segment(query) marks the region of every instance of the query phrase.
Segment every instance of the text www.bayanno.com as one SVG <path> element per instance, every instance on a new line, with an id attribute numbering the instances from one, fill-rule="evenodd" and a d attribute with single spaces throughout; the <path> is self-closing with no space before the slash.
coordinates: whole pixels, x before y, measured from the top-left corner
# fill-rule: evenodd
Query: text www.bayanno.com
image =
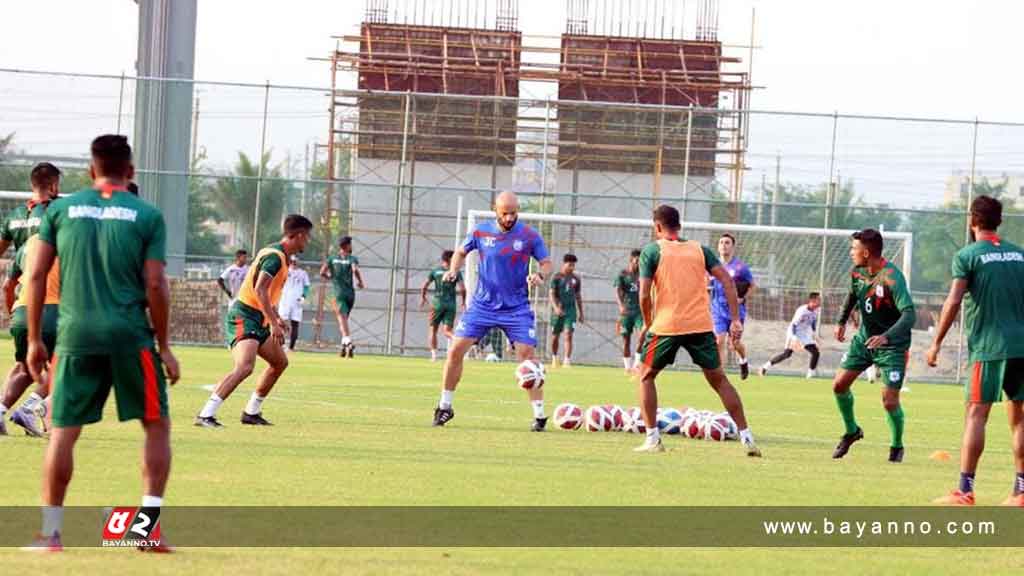
<path id="1" fill-rule="evenodd" d="M 952 521 L 934 524 L 929 521 L 843 521 L 824 518 L 820 521 L 766 521 L 762 523 L 766 536 L 806 536 L 823 535 L 850 536 L 858 539 L 868 536 L 923 536 L 956 535 L 996 535 L 996 527 L 994 521 Z"/>

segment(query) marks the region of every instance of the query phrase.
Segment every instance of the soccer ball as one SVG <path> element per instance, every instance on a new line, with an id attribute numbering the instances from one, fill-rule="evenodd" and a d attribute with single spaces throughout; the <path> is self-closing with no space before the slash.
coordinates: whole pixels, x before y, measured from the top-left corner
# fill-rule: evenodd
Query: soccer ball
<path id="1" fill-rule="evenodd" d="M 603 431 L 607 432 L 613 430 L 613 420 L 611 416 L 603 406 L 590 406 L 585 413 L 586 430 L 593 432 Z"/>
<path id="2" fill-rule="evenodd" d="M 624 429 L 625 425 L 625 412 L 622 407 L 615 405 L 606 405 L 602 407 L 608 413 L 612 420 L 612 427 L 613 431 L 620 431 Z"/>
<path id="3" fill-rule="evenodd" d="M 516 376 L 519 387 L 525 390 L 531 390 L 543 387 L 545 375 L 544 369 L 541 363 L 530 360 L 526 360 L 519 364 L 516 370 Z"/>
<path id="4" fill-rule="evenodd" d="M 679 434 L 681 430 L 681 426 L 683 422 L 683 418 L 682 413 L 672 407 L 664 410 L 659 410 L 657 421 L 658 428 L 662 433 L 669 434 Z"/>
<path id="5" fill-rule="evenodd" d="M 728 414 L 716 414 L 705 421 L 703 429 L 704 438 L 708 440 L 721 441 L 728 440 L 734 424 Z"/>
<path id="6" fill-rule="evenodd" d="M 624 413 L 624 428 L 627 432 L 634 433 L 646 433 L 646 428 L 640 407 L 633 407 Z"/>
<path id="7" fill-rule="evenodd" d="M 560 428 L 568 430 L 575 430 L 581 427 L 583 419 L 583 412 L 579 406 L 569 403 L 563 403 L 558 406 L 554 413 L 554 421 Z"/>
<path id="8" fill-rule="evenodd" d="M 687 413 L 681 427 L 682 434 L 689 438 L 699 439 L 703 437 L 703 424 L 701 420 L 700 413 L 694 410 Z"/>
<path id="9" fill-rule="evenodd" d="M 737 440 L 739 436 L 738 433 L 738 426 L 728 412 L 723 412 L 716 415 L 715 418 L 718 419 L 727 426 L 726 440 Z"/>

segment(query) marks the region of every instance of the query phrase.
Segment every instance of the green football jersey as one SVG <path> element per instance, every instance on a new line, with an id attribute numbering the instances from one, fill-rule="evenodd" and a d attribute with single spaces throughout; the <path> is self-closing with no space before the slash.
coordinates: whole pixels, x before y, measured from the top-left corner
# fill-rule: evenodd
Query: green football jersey
<path id="1" fill-rule="evenodd" d="M 577 275 L 573 274 L 564 274 L 560 272 L 554 275 L 551 282 L 551 289 L 555 291 L 559 303 L 566 314 L 572 313 L 576 311 L 576 301 L 581 289 L 581 284 Z"/>
<path id="2" fill-rule="evenodd" d="M 97 189 L 87 189 L 51 202 L 43 217 L 39 230 L 40 239 L 55 247 L 60 264 L 61 288 L 57 353 L 78 355 L 109 354 L 114 351 L 137 352 L 137 348 L 152 345 L 153 334 L 146 311 L 147 303 L 144 281 L 144 263 L 148 260 L 166 261 L 166 230 L 163 216 L 159 210 L 131 193 L 118 190 L 106 198 Z"/>
<path id="3" fill-rule="evenodd" d="M 448 269 L 443 267 L 437 267 L 430 272 L 430 279 L 433 284 L 434 293 L 433 298 L 434 307 L 447 306 L 455 306 L 458 283 L 463 281 L 462 271 L 458 271 L 456 280 L 452 282 L 445 282 L 443 279 Z"/>
<path id="4" fill-rule="evenodd" d="M 968 341 L 971 361 L 989 361 L 1024 357 L 1024 253 L 1020 247 L 1008 242 L 996 239 L 975 242 L 961 249 L 955 256 L 952 263 L 952 277 L 967 280 L 967 294 L 964 301 L 964 322 L 969 334 Z"/>
<path id="5" fill-rule="evenodd" d="M 630 274 L 626 269 L 619 273 L 614 282 L 614 286 L 617 290 L 621 290 L 627 314 L 632 315 L 640 313 L 639 298 L 639 274 Z"/>
<path id="6" fill-rule="evenodd" d="M 851 273 L 851 288 L 847 303 L 843 311 L 845 316 L 840 318 L 840 324 L 844 324 L 848 319 L 851 301 L 860 313 L 861 322 L 859 332 L 864 339 L 877 335 L 885 334 L 889 341 L 887 348 L 909 348 L 912 328 L 916 317 L 914 305 L 904 277 L 899 269 L 890 262 L 886 261 L 883 267 L 874 275 L 870 274 L 867 267 L 857 267 Z"/>
<path id="7" fill-rule="evenodd" d="M 26 243 L 28 239 L 38 231 L 42 217 L 49 202 L 36 203 L 30 202 L 16 207 L 7 214 L 0 229 L 0 238 L 11 243 L 15 251 L 19 249 Z"/>
<path id="8" fill-rule="evenodd" d="M 353 273 L 353 267 L 358 266 L 359 262 L 358 258 L 353 255 L 335 255 L 329 261 L 329 267 L 336 295 L 350 295 L 354 294 Z"/>

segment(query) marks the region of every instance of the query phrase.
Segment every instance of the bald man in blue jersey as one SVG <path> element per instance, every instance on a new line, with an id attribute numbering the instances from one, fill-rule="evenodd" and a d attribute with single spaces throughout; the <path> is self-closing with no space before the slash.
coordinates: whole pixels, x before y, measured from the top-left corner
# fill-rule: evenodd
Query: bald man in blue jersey
<path id="1" fill-rule="evenodd" d="M 476 288 L 469 306 L 456 327 L 454 342 L 449 349 L 444 369 L 441 399 L 434 413 L 433 426 L 443 426 L 455 416 L 451 400 L 462 374 L 464 357 L 468 350 L 493 328 L 500 328 L 514 345 L 519 363 L 533 358 L 536 345 L 535 318 L 529 302 L 529 286 L 542 286 L 551 273 L 552 266 L 546 246 L 538 232 L 518 221 L 519 202 L 514 192 L 502 192 L 495 201 L 495 219 L 477 225 L 454 254 L 444 281 L 454 281 L 468 254 L 477 250 L 479 260 Z M 540 387 L 528 391 L 534 415 L 533 431 L 544 431 L 547 419 L 544 413 L 543 392 Z M 539 272 L 529 273 L 530 258 L 539 262 Z"/>

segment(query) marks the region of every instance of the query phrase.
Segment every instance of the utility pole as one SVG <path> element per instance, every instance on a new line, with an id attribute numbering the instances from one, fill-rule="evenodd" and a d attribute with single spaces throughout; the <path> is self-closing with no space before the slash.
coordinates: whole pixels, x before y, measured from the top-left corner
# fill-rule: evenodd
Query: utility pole
<path id="1" fill-rule="evenodd" d="M 198 96 L 195 99 L 195 104 L 193 112 L 193 116 L 191 142 L 191 150 L 189 172 L 195 168 L 198 158 L 198 132 L 200 109 L 200 100 Z"/>

